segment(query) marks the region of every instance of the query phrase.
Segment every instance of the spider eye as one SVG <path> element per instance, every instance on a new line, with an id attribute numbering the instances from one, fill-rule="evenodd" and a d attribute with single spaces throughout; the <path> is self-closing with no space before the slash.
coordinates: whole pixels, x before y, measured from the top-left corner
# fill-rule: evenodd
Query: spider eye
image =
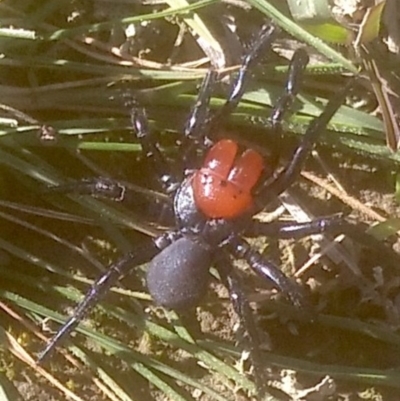
<path id="1" fill-rule="evenodd" d="M 214 145 L 207 154 L 203 167 L 194 174 L 192 183 L 194 192 L 195 201 L 198 208 L 209 218 L 220 218 L 231 219 L 239 216 L 249 209 L 253 203 L 252 190 L 258 181 L 264 168 L 263 158 L 259 153 L 252 149 L 248 149 L 240 156 L 238 144 L 234 141 L 230 140 L 221 140 Z"/>

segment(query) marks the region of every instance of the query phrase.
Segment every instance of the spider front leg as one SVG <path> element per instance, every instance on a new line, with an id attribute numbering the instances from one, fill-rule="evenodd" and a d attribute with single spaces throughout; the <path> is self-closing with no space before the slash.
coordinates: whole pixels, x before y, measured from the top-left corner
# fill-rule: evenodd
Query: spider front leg
<path id="1" fill-rule="evenodd" d="M 244 93 L 247 83 L 249 77 L 253 68 L 266 48 L 270 48 L 278 29 L 272 25 L 263 27 L 259 35 L 244 58 L 227 100 L 225 104 L 211 117 L 209 105 L 218 74 L 214 69 L 210 69 L 205 76 L 201 85 L 197 99 L 188 117 L 184 132 L 184 146 L 183 157 L 185 168 L 192 168 L 197 164 L 192 162 L 196 157 L 199 148 L 204 150 L 212 144 L 212 138 L 218 131 L 220 127 L 229 117 L 232 112 L 238 105 Z"/>
<path id="2" fill-rule="evenodd" d="M 248 80 L 253 68 L 256 64 L 265 49 L 271 47 L 272 43 L 276 36 L 278 30 L 274 25 L 269 25 L 263 27 L 258 37 L 250 48 L 250 51 L 245 56 L 240 67 L 238 74 L 234 82 L 226 103 L 218 111 L 213 118 L 209 128 L 213 131 L 217 131 L 219 127 L 223 124 L 237 106 L 242 98 L 247 85 Z"/>
<path id="3" fill-rule="evenodd" d="M 184 132 L 184 146 L 183 157 L 185 168 L 192 168 L 197 164 L 192 161 L 196 159 L 198 148 L 203 150 L 211 145 L 213 137 L 218 131 L 221 126 L 229 117 L 232 112 L 238 105 L 244 93 L 248 80 L 253 68 L 266 48 L 270 48 L 278 29 L 272 25 L 263 27 L 259 35 L 252 45 L 249 51 L 244 57 L 238 73 L 225 103 L 211 118 L 209 105 L 211 97 L 217 78 L 218 73 L 214 69 L 210 69 L 203 80 L 197 99 L 192 109 L 187 121 Z"/>
<path id="4" fill-rule="evenodd" d="M 104 274 L 97 279 L 78 306 L 73 314 L 50 341 L 42 352 L 39 353 L 37 360 L 38 364 L 42 363 L 52 350 L 67 336 L 75 329 L 84 316 L 90 312 L 98 302 L 120 278 L 125 276 L 134 268 L 152 259 L 159 251 L 153 240 L 137 247 L 135 251 L 130 252 L 118 261 L 110 266 Z"/>

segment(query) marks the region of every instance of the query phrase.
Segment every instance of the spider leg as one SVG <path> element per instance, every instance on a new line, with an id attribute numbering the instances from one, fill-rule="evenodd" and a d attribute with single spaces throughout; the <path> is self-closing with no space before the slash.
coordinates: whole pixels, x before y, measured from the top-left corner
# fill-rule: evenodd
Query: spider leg
<path id="1" fill-rule="evenodd" d="M 251 71 L 261 55 L 263 49 L 271 46 L 276 34 L 277 28 L 273 26 L 264 26 L 259 36 L 254 43 L 248 53 L 244 58 L 233 86 L 226 102 L 216 114 L 209 120 L 209 104 L 218 73 L 214 69 L 210 69 L 203 80 L 197 99 L 187 121 L 184 132 L 185 136 L 184 151 L 184 155 L 185 167 L 191 163 L 199 146 L 203 148 L 207 147 L 210 143 L 210 136 L 212 136 L 229 116 L 232 111 L 236 108 L 243 95 Z"/>
<path id="2" fill-rule="evenodd" d="M 209 132 L 209 104 L 218 73 L 214 69 L 210 69 L 206 74 L 203 80 L 195 103 L 189 115 L 184 131 L 183 154 L 184 168 L 194 168 L 196 164 L 194 161 L 199 148 L 202 149 L 206 148 L 208 144 L 208 140 L 207 136 Z"/>
<path id="3" fill-rule="evenodd" d="M 265 392 L 266 382 L 263 372 L 263 362 L 261 357 L 260 342 L 258 333 L 251 308 L 240 282 L 240 278 L 236 273 L 232 265 L 228 255 L 224 254 L 217 259 L 215 264 L 220 276 L 222 282 L 228 290 L 231 302 L 236 313 L 239 318 L 242 333 L 240 333 L 239 341 L 246 341 L 245 348 L 249 347 L 250 356 L 254 371 L 254 375 L 257 387 L 261 396 Z"/>
<path id="4" fill-rule="evenodd" d="M 340 215 L 332 215 L 334 216 L 320 217 L 308 222 L 303 222 L 299 223 L 295 222 L 290 222 L 274 221 L 269 223 L 258 221 L 253 221 L 249 227 L 246 230 L 245 236 L 251 237 L 264 236 L 282 239 L 296 239 L 317 234 L 341 232 L 341 231 L 350 224 Z"/>
<path id="5" fill-rule="evenodd" d="M 383 259 L 385 265 L 391 267 L 397 272 L 400 265 L 400 255 L 382 241 L 367 232 L 369 225 L 361 223 L 353 223 L 345 219 L 340 215 L 334 215 L 330 216 L 317 218 L 309 222 L 299 223 L 277 221 L 268 223 L 253 221 L 249 227 L 245 230 L 245 236 L 252 237 L 264 236 L 282 239 L 297 239 L 312 235 L 321 234 L 329 234 L 334 235 L 343 234 L 347 236 L 358 244 L 365 247 L 371 252 L 371 256 L 376 258 L 376 262 L 381 263 Z"/>
<path id="6" fill-rule="evenodd" d="M 131 122 L 134 134 L 139 141 L 142 147 L 142 153 L 151 163 L 151 165 L 162 187 L 166 193 L 174 192 L 179 187 L 180 181 L 171 170 L 169 165 L 159 148 L 155 136 L 150 131 L 146 112 L 144 108 L 139 106 L 134 96 L 130 94 L 125 94 L 125 106 L 129 108 Z"/>
<path id="7" fill-rule="evenodd" d="M 274 129 L 279 131 L 281 127 L 281 123 L 285 112 L 289 109 L 298 93 L 300 89 L 305 69 L 309 62 L 309 57 L 305 49 L 297 49 L 295 52 L 290 63 L 286 85 L 283 93 L 272 110 L 270 118 Z"/>
<path id="8" fill-rule="evenodd" d="M 157 216 L 155 223 L 163 225 L 169 225 L 172 221 L 173 209 L 172 200 L 167 194 L 140 186 L 129 182 L 119 181 L 103 176 L 97 176 L 71 181 L 55 186 L 50 186 L 43 190 L 43 193 L 56 193 L 80 195 L 86 195 L 103 200 L 109 200 L 122 203 L 130 209 L 136 207 L 153 216 Z"/>
<path id="9" fill-rule="evenodd" d="M 322 113 L 310 123 L 299 145 L 295 151 L 291 159 L 285 167 L 277 174 L 262 185 L 258 193 L 258 200 L 257 204 L 260 209 L 287 189 L 297 179 L 319 135 L 325 130 L 327 125 L 343 103 L 349 90 L 353 83 L 352 79 L 346 86 L 333 97 L 329 101 Z"/>
<path id="10" fill-rule="evenodd" d="M 128 199 L 129 201 L 136 200 L 140 197 L 140 199 L 146 199 L 146 201 L 156 201 L 157 204 L 164 204 L 168 206 L 172 203 L 171 199 L 168 195 L 158 191 L 140 186 L 130 182 L 115 180 L 111 178 L 102 176 L 97 176 L 80 179 L 81 180 L 73 180 L 57 186 L 49 186 L 42 192 L 49 193 L 57 193 L 83 195 L 87 195 L 101 199 L 106 199 L 118 202 L 122 202 Z"/>
<path id="11" fill-rule="evenodd" d="M 219 127 L 229 116 L 239 103 L 244 93 L 250 75 L 253 68 L 257 63 L 265 48 L 270 48 L 275 37 L 279 29 L 272 25 L 265 25 L 262 29 L 258 37 L 253 44 L 249 52 L 245 56 L 239 70 L 239 72 L 235 80 L 228 98 L 226 102 L 214 116 L 211 123 L 211 131 L 217 131 Z"/>
<path id="12" fill-rule="evenodd" d="M 147 117 L 145 109 L 139 106 L 136 99 L 132 93 L 124 93 L 125 106 L 129 109 L 131 122 L 134 134 L 140 142 L 143 155 L 151 162 L 151 167 L 154 171 L 163 190 L 168 194 L 175 191 L 179 187 L 180 183 L 179 179 L 174 174 L 159 148 L 155 136 L 150 131 Z M 76 181 L 48 189 L 49 191 L 81 194 L 118 201 L 124 200 L 128 185 L 106 177 L 93 177 L 91 178 Z M 141 192 L 139 187 L 135 186 L 134 191 Z"/>
<path id="13" fill-rule="evenodd" d="M 84 316 L 90 312 L 97 303 L 120 278 L 128 274 L 133 268 L 150 260 L 160 251 L 154 242 L 150 241 L 141 245 L 134 251 L 127 254 L 118 261 L 110 266 L 104 274 L 97 279 L 78 306 L 73 314 L 49 342 L 44 350 L 38 355 L 37 360 L 38 364 L 42 363 L 52 350 L 67 336 L 75 329 Z"/>
<path id="14" fill-rule="evenodd" d="M 217 71 L 212 68 L 211 67 L 206 74 L 203 80 L 195 103 L 190 113 L 184 130 L 184 134 L 187 139 L 194 140 L 202 145 L 207 132 L 207 121 L 209 113 L 209 105 L 214 86 L 218 75 Z"/>
<path id="15" fill-rule="evenodd" d="M 45 192 L 53 192 L 70 194 L 89 195 L 97 198 L 108 199 L 115 201 L 121 201 L 125 199 L 126 188 L 123 184 L 115 180 L 105 177 L 98 176 L 100 177 L 95 177 L 85 178 L 81 180 L 77 180 L 56 186 L 48 187 Z"/>
<path id="16" fill-rule="evenodd" d="M 241 238 L 234 236 L 229 240 L 229 251 L 235 256 L 239 258 L 245 259 L 252 269 L 258 273 L 259 275 L 272 281 L 284 294 L 288 294 L 291 301 L 296 307 L 301 308 L 307 311 L 310 308 L 300 287 L 296 283 L 292 281 L 273 263 L 267 260 L 258 252 L 252 248 L 248 242 Z"/>

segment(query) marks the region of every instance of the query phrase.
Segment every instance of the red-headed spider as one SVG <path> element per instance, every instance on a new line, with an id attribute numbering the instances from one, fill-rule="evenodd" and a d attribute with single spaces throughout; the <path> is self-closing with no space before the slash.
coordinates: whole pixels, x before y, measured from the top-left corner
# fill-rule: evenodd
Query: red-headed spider
<path id="1" fill-rule="evenodd" d="M 149 262 L 147 273 L 147 286 L 152 297 L 156 303 L 172 309 L 181 310 L 198 305 L 207 290 L 210 277 L 209 268 L 215 266 L 223 282 L 227 286 L 235 309 L 249 334 L 252 357 L 256 364 L 260 365 L 257 335 L 248 304 L 241 288 L 238 276 L 233 267 L 231 258 L 240 258 L 246 260 L 250 267 L 263 278 L 270 280 L 297 306 L 301 308 L 303 300 L 301 289 L 281 272 L 279 268 L 253 248 L 244 238 L 261 235 L 280 238 L 296 238 L 332 230 L 340 230 L 346 224 L 338 217 L 320 218 L 308 223 L 290 223 L 284 222 L 262 223 L 251 218 L 289 187 L 297 178 L 316 140 L 346 98 L 347 86 L 330 100 L 319 117 L 312 121 L 288 163 L 282 169 L 270 172 L 270 166 L 256 150 L 242 149 L 237 142 L 227 138 L 217 141 L 210 147 L 216 131 L 240 101 L 253 66 L 271 46 L 276 30 L 272 25 L 262 29 L 251 49 L 245 56 L 226 103 L 218 112 L 210 115 L 209 103 L 217 74 L 213 69 L 208 72 L 203 82 L 196 102 L 187 121 L 180 150 L 183 162 L 182 178 L 175 177 L 149 129 L 145 111 L 132 95 L 126 102 L 129 107 L 134 134 L 142 147 L 144 157 L 148 158 L 164 190 L 171 200 L 174 228 L 154 240 L 150 238 L 114 263 L 107 270 L 95 283 L 82 301 L 73 315 L 62 327 L 39 356 L 39 363 L 66 336 L 73 330 L 82 318 L 115 283 L 138 265 Z M 290 64 L 287 85 L 271 114 L 272 130 L 278 132 L 283 115 L 298 92 L 303 72 L 309 60 L 304 48 L 296 51 Z M 81 192 L 121 199 L 124 193 L 123 186 L 107 179 L 97 178 L 81 182 Z M 195 161 L 203 150 L 203 163 L 199 167 Z"/>

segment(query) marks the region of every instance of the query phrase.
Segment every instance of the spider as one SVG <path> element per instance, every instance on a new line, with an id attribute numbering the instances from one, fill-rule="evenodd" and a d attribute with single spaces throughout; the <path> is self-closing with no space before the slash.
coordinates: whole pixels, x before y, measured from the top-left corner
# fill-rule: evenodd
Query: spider
<path id="1" fill-rule="evenodd" d="M 212 115 L 209 104 L 218 73 L 212 69 L 207 73 L 201 85 L 197 100 L 188 118 L 180 144 L 183 163 L 183 180 L 175 177 L 149 128 L 145 110 L 132 98 L 128 99 L 133 130 L 142 147 L 144 157 L 148 158 L 164 190 L 171 199 L 175 225 L 173 229 L 154 239 L 150 239 L 138 245 L 116 262 L 110 265 L 106 272 L 96 281 L 67 322 L 62 326 L 38 357 L 38 363 L 42 362 L 61 340 L 72 331 L 83 317 L 116 282 L 138 265 L 149 262 L 147 273 L 147 287 L 156 304 L 179 311 L 198 305 L 205 294 L 209 284 L 211 266 L 215 266 L 223 283 L 228 288 L 233 305 L 250 338 L 253 357 L 257 362 L 258 338 L 247 299 L 242 291 L 239 277 L 232 265 L 232 258 L 244 259 L 254 271 L 264 279 L 270 280 L 299 308 L 308 308 L 300 286 L 284 275 L 278 267 L 250 246 L 245 238 L 260 236 L 283 238 L 297 238 L 343 228 L 345 222 L 338 216 L 319 218 L 307 223 L 278 222 L 264 223 L 252 219 L 255 215 L 290 186 L 297 178 L 316 140 L 343 102 L 350 86 L 348 85 L 333 97 L 319 116 L 311 122 L 289 162 L 283 168 L 270 171 L 267 161 L 254 149 L 244 149 L 233 139 L 213 140 L 213 135 L 238 104 L 243 94 L 252 69 L 259 59 L 271 46 L 278 29 L 268 24 L 263 28 L 244 58 L 225 105 Z M 273 109 L 271 116 L 272 130 L 279 133 L 283 116 L 298 92 L 304 71 L 308 63 L 308 57 L 304 48 L 296 51 L 291 61 L 284 92 Z M 86 193 L 118 199 L 123 197 L 124 189 L 121 185 L 108 179 L 95 178 L 81 183 Z M 201 167 L 196 164 L 200 154 L 202 161 Z"/>

